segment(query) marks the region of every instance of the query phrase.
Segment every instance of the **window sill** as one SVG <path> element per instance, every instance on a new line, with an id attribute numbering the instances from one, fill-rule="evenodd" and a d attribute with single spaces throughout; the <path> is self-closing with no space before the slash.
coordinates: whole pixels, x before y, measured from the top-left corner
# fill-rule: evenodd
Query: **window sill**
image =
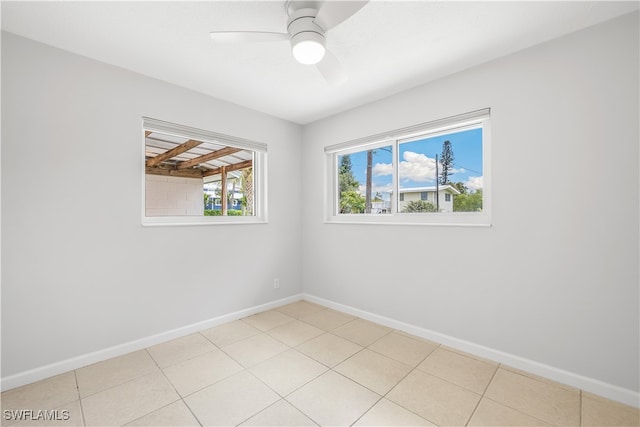
<path id="1" fill-rule="evenodd" d="M 215 225 L 268 224 L 267 220 L 254 217 L 240 217 L 236 216 L 218 217 L 174 217 L 166 216 L 164 217 L 143 217 L 142 222 L 142 226 L 146 227 L 165 226 L 206 226 Z"/>
<path id="2" fill-rule="evenodd" d="M 383 214 L 378 215 L 372 214 L 357 214 L 337 215 L 331 216 L 325 219 L 324 223 L 329 224 L 354 224 L 377 225 L 391 225 L 396 226 L 400 225 L 427 226 L 447 226 L 470 227 L 491 227 L 491 221 L 488 214 L 476 213 L 467 214 L 461 213 L 448 214 L 437 213 L 433 214 L 395 214 L 397 215 Z"/>

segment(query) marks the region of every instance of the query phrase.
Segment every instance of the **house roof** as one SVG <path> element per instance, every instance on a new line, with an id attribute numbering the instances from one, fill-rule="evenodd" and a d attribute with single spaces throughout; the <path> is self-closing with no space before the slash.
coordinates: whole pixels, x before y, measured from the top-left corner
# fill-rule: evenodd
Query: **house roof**
<path id="1" fill-rule="evenodd" d="M 406 193 L 427 192 L 436 192 L 436 186 L 429 186 L 427 187 L 403 188 L 399 188 L 399 193 Z M 438 186 L 440 191 L 445 191 L 454 194 L 460 194 L 460 192 L 454 187 L 448 184 Z"/>

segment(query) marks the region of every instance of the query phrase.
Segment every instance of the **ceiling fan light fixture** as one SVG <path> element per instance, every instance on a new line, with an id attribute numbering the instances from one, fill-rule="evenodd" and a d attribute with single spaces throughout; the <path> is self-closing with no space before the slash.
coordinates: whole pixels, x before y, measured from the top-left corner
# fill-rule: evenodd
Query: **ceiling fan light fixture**
<path id="1" fill-rule="evenodd" d="M 321 34 L 314 32 L 303 32 L 296 34 L 291 38 L 292 52 L 295 59 L 299 62 L 306 65 L 311 65 L 316 64 L 323 59 L 325 52 L 325 39 Z"/>

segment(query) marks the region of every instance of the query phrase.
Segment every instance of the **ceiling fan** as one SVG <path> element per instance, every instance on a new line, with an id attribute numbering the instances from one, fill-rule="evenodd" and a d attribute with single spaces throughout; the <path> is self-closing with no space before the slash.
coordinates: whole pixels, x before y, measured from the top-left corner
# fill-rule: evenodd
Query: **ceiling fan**
<path id="1" fill-rule="evenodd" d="M 290 41 L 293 56 L 299 62 L 306 65 L 315 65 L 319 71 L 328 82 L 335 85 L 339 85 L 347 80 L 347 76 L 339 60 L 325 47 L 326 33 L 359 11 L 369 0 L 334 1 L 312 1 L 286 0 L 285 5 L 285 11 L 288 16 L 287 23 L 287 33 L 255 31 L 214 31 L 209 34 L 215 42 L 224 43 L 237 43 L 276 42 Z"/>

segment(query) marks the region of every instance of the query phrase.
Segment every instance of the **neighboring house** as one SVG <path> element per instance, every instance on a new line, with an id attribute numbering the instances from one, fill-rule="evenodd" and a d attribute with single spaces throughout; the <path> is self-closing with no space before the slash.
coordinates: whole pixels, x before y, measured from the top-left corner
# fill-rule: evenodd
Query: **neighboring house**
<path id="1" fill-rule="evenodd" d="M 204 193 L 209 196 L 209 200 L 206 204 L 204 208 L 207 210 L 222 210 L 220 192 L 219 186 L 214 185 L 211 183 L 206 183 L 204 186 Z M 227 209 L 242 210 L 242 205 L 243 193 L 236 190 L 233 195 L 230 201 L 230 204 Z"/>
<path id="2" fill-rule="evenodd" d="M 210 210 L 221 210 L 222 206 L 220 197 L 211 197 L 210 200 L 205 206 L 205 209 Z M 228 209 L 238 210 L 242 210 L 242 194 L 236 194 L 232 200 L 230 206 L 229 204 Z"/>
<path id="3" fill-rule="evenodd" d="M 391 203 L 388 201 L 383 200 L 381 201 L 374 201 L 372 202 L 371 213 L 376 214 L 386 214 L 391 212 Z"/>
<path id="4" fill-rule="evenodd" d="M 445 185 L 440 185 L 438 189 L 438 202 L 436 199 L 436 186 L 399 189 L 399 193 L 398 212 L 402 212 L 405 206 L 411 201 L 423 200 L 427 202 L 431 203 L 435 206 L 439 205 L 439 212 L 453 212 L 453 200 L 454 196 L 461 193 L 456 188 L 447 184 Z"/>

